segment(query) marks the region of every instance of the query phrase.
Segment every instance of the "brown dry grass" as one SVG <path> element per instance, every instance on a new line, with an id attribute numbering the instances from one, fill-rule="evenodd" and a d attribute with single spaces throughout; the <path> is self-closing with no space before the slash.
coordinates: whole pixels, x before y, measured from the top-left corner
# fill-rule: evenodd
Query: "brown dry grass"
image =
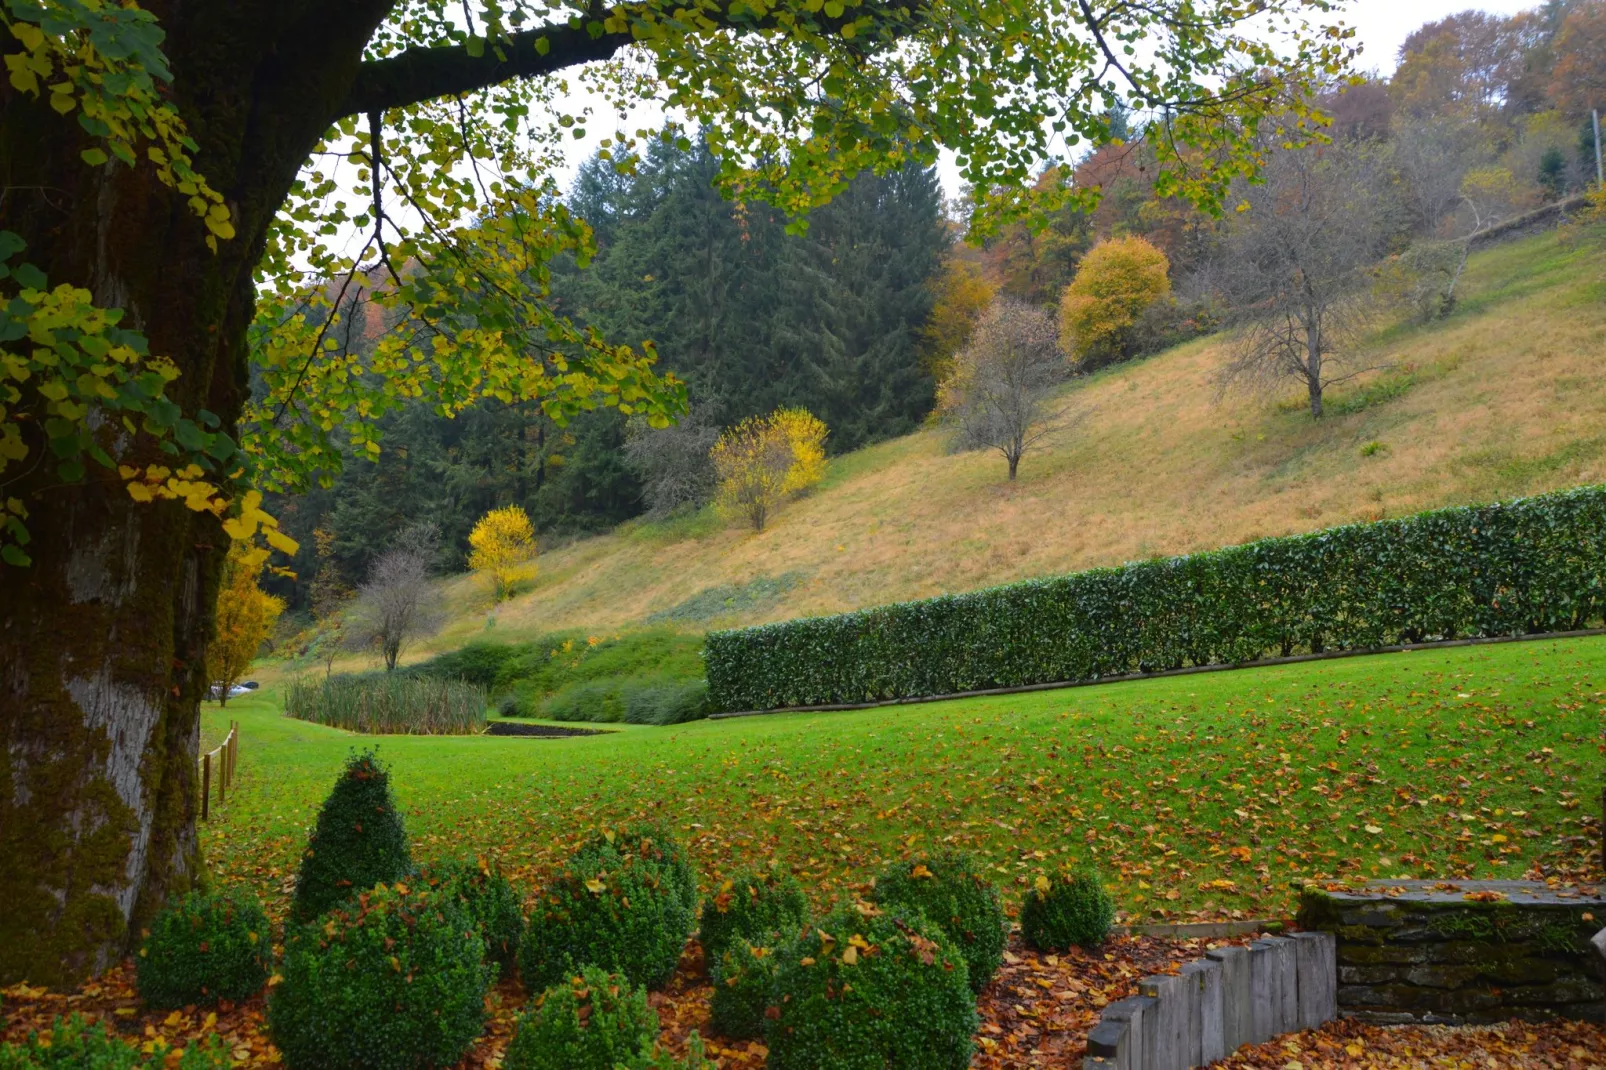
<path id="1" fill-rule="evenodd" d="M 483 594 L 466 579 L 447 584 L 455 622 L 429 646 L 445 650 L 477 634 L 509 637 L 571 627 L 607 629 L 629 626 L 713 587 L 800 572 L 799 583 L 762 605 L 689 625 L 699 627 L 813 615 L 1405 513 L 1443 505 L 1494 499 L 1606 479 L 1606 256 L 1598 242 L 1571 248 L 1546 233 L 1478 254 L 1470 268 L 1463 305 L 1448 322 L 1425 328 L 1397 326 L 1378 335 L 1371 348 L 1393 367 L 1331 394 L 1340 412 L 1316 423 L 1299 409 L 1296 397 L 1215 400 L 1213 378 L 1224 357 L 1224 341 L 1206 339 L 1070 386 L 1062 404 L 1095 410 L 1078 431 L 1023 462 L 1019 483 L 1008 486 L 997 455 L 949 455 L 939 430 L 928 430 L 836 459 L 826 483 L 812 497 L 788 505 L 761 535 L 722 524 L 707 515 L 664 524 L 639 523 L 544 554 L 535 588 L 496 611 L 492 633 Z M 1391 382 L 1397 394 L 1357 406 L 1354 400 Z"/>

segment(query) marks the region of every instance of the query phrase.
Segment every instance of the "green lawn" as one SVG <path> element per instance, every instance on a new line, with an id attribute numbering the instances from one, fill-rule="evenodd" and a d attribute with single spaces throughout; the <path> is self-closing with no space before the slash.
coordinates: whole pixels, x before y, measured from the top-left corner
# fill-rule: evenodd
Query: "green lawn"
<path id="1" fill-rule="evenodd" d="M 203 850 L 219 879 L 250 884 L 282 915 L 307 830 L 345 755 L 372 743 L 389 764 L 419 859 L 469 851 L 493 854 L 528 890 L 590 828 L 642 816 L 670 818 L 687 841 L 707 881 L 739 864 L 774 855 L 792 866 L 821 902 L 870 877 L 883 862 L 950 842 L 984 857 L 1005 886 L 1024 886 L 1041 870 L 1062 862 L 1097 863 L 1132 920 L 1286 915 L 1297 876 L 1604 876 L 1592 868 L 1606 738 L 1606 637 L 1427 651 L 857 712 L 759 717 L 562 740 L 473 737 L 361 737 L 284 718 L 272 692 L 203 711 L 208 746 L 235 717 L 242 733 L 239 789 L 203 828 Z"/>

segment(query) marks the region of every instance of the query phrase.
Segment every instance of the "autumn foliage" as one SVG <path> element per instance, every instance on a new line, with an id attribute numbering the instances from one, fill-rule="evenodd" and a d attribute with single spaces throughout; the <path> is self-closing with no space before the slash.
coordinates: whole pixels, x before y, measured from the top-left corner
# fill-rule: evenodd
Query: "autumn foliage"
<path id="1" fill-rule="evenodd" d="M 525 510 L 516 504 L 488 511 L 474 527 L 469 536 L 470 551 L 467 562 L 472 570 L 490 581 L 496 601 L 503 601 L 512 595 L 515 585 L 535 577 L 537 550 L 533 526 Z"/>
<path id="2" fill-rule="evenodd" d="M 219 686 L 220 701 L 226 703 L 229 689 L 245 675 L 262 644 L 268 637 L 285 607 L 283 599 L 263 592 L 257 584 L 268 552 L 237 542 L 225 561 L 223 578 L 217 601 L 214 637 L 208 652 L 208 667 L 211 680 Z"/>
<path id="3" fill-rule="evenodd" d="M 826 464 L 824 445 L 828 432 L 826 425 L 803 408 L 779 409 L 767 415 L 748 418 L 723 433 L 710 452 L 717 479 L 716 503 L 725 514 L 745 519 L 755 531 L 762 531 L 769 517 L 783 501 L 821 482 Z"/>
<path id="4" fill-rule="evenodd" d="M 1094 369 L 1130 355 L 1133 332 L 1141 315 L 1156 302 L 1170 295 L 1169 260 L 1163 252 L 1142 236 L 1112 238 L 1094 247 L 1082 260 L 1072 283 L 1063 291 L 1060 304 L 1061 344 L 1081 369 Z"/>

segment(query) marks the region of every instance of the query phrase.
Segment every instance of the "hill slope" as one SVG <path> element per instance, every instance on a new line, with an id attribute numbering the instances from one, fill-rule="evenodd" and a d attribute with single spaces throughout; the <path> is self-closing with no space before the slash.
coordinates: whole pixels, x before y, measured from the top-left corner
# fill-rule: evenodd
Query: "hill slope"
<path id="1" fill-rule="evenodd" d="M 639 523 L 544 554 L 533 590 L 488 616 L 483 593 L 466 577 L 447 583 L 454 622 L 428 646 L 447 649 L 492 627 L 499 638 L 571 627 L 614 629 L 653 620 L 695 629 L 830 612 L 1393 515 L 1606 480 L 1606 253 L 1595 241 L 1569 248 L 1550 232 L 1480 252 L 1469 267 L 1462 304 L 1448 321 L 1427 327 L 1392 326 L 1370 344 L 1384 368 L 1330 395 L 1328 418 L 1312 422 L 1292 389 L 1285 400 L 1215 397 L 1214 374 L 1224 360 L 1225 341 L 1208 339 L 1072 384 L 1059 403 L 1094 413 L 1079 429 L 1023 462 L 1019 483 L 1008 485 L 997 454 L 948 454 L 941 430 L 927 430 L 835 459 L 826 483 L 809 498 L 790 504 L 760 535 L 724 524 L 710 512 L 664 523 Z"/>

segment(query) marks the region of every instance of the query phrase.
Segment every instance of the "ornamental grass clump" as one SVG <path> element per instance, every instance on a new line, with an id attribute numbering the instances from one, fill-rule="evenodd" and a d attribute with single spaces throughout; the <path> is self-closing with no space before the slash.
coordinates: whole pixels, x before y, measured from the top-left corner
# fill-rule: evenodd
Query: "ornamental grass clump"
<path id="1" fill-rule="evenodd" d="M 972 990 L 979 993 L 993 977 L 1003 960 L 1008 924 L 998 891 L 968 854 L 956 851 L 944 851 L 930 857 L 891 864 L 876 878 L 875 901 L 884 908 L 901 907 L 920 912 L 944 930 L 964 958 Z"/>
<path id="2" fill-rule="evenodd" d="M 922 1070 L 960 1070 L 969 1066 L 978 1019 L 963 957 L 942 929 L 920 915 L 896 910 L 884 912 L 869 904 L 861 903 L 835 911 L 797 940 L 788 942 L 778 951 L 771 1007 L 766 1016 L 767 1070 L 884 1070 L 889 1067 L 918 1067 Z"/>
<path id="3" fill-rule="evenodd" d="M 762 1037 L 776 974 L 776 950 L 783 941 L 782 933 L 773 931 L 751 940 L 743 936 L 733 938 L 718 956 L 710 959 L 710 972 L 713 989 L 711 1000 L 711 1023 L 720 1035 L 734 1039 L 754 1039 Z"/>
<path id="4" fill-rule="evenodd" d="M 523 933 L 524 923 L 519 896 L 493 859 L 479 858 L 447 861 L 424 866 L 419 873 L 418 882 L 456 900 L 486 944 L 486 958 L 497 965 L 502 979 L 511 977 L 516 967 L 517 952 Z"/>
<path id="5" fill-rule="evenodd" d="M 135 960 L 137 991 L 148 1006 L 167 1010 L 191 1004 L 212 1004 L 221 999 L 242 1000 L 256 992 L 268 979 L 272 963 L 271 934 L 267 918 L 254 896 L 240 890 L 224 893 L 196 891 L 170 901 L 151 922 Z"/>
<path id="6" fill-rule="evenodd" d="M 774 930 L 791 933 L 799 930 L 808 919 L 808 902 L 800 885 L 790 873 L 769 866 L 740 871 L 725 881 L 703 900 L 698 939 L 711 965 L 736 938 L 756 939 Z"/>
<path id="7" fill-rule="evenodd" d="M 1061 873 L 1053 879 L 1040 875 L 1024 899 L 1020 917 L 1024 941 L 1029 947 L 1046 952 L 1062 952 L 1073 946 L 1087 948 L 1096 947 L 1106 939 L 1116 913 L 1114 903 L 1094 873 Z"/>
<path id="8" fill-rule="evenodd" d="M 379 884 L 310 924 L 292 926 L 286 937 L 280 982 L 272 991 L 268 1008 L 269 1032 L 291 1070 L 412 1070 L 456 1064 L 482 1030 L 485 994 L 493 971 L 484 961 L 485 944 L 455 897 L 416 883 Z"/>
<path id="9" fill-rule="evenodd" d="M 633 984 L 656 988 L 671 977 L 693 924 L 693 909 L 688 903 L 686 890 L 661 842 L 624 845 L 624 853 L 605 841 L 584 846 L 541 892 L 531 912 L 518 955 L 520 973 L 527 989 L 537 991 L 551 987 L 588 964 L 622 974 Z"/>
<path id="10" fill-rule="evenodd" d="M 652 1048 L 660 1026 L 657 1014 L 649 1007 L 645 988 L 631 984 L 624 976 L 588 966 L 542 992 L 519 1021 L 502 1065 L 507 1070 L 613 1070 L 618 1066 L 637 1066 Z"/>
<path id="11" fill-rule="evenodd" d="M 405 830 L 389 786 L 388 772 L 371 751 L 350 756 L 343 773 L 323 805 L 302 860 L 293 901 L 293 915 L 297 920 L 309 921 L 340 902 L 379 883 L 391 883 L 410 875 L 413 869 Z"/>
<path id="12" fill-rule="evenodd" d="M 459 679 L 388 672 L 346 675 L 317 679 L 302 678 L 291 681 L 285 693 L 285 712 L 291 717 L 364 734 L 430 734 L 451 735 L 476 734 L 486 729 L 487 692 L 475 684 Z"/>

